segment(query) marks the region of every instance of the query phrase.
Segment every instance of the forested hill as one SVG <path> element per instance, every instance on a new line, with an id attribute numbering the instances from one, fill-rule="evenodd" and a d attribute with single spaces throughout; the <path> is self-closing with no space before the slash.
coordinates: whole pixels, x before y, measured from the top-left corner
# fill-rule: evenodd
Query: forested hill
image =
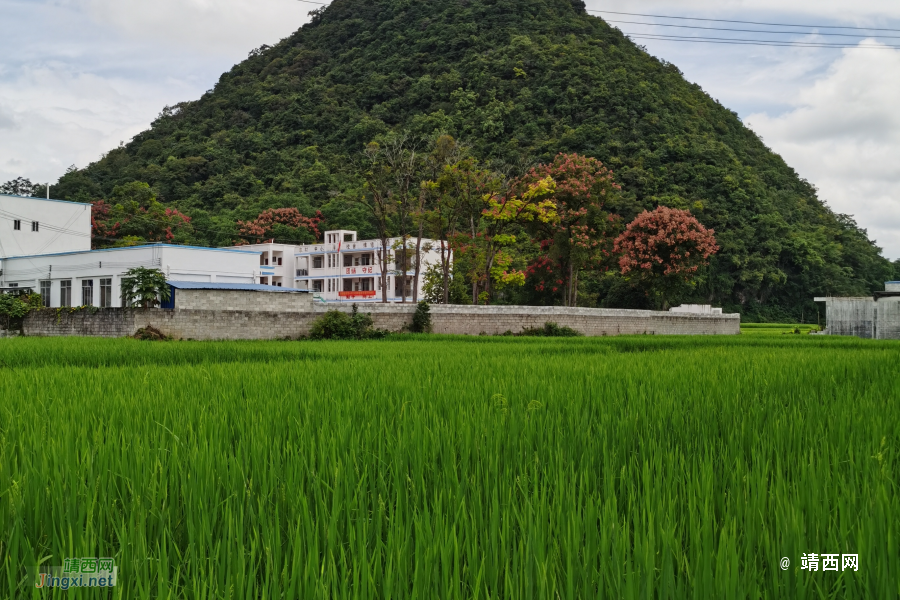
<path id="1" fill-rule="evenodd" d="M 624 191 L 616 207 L 625 219 L 660 204 L 689 209 L 705 225 L 715 229 L 720 248 L 696 296 L 750 314 L 778 317 L 816 310 L 809 300 L 817 294 L 866 294 L 891 276 L 891 266 L 849 217 L 835 215 L 817 199 L 815 187 L 803 180 L 732 113 L 683 77 L 677 67 L 651 56 L 599 18 L 589 15 L 580 0 L 335 0 L 329 7 L 316 11 L 311 22 L 275 46 L 261 48 L 221 77 L 217 86 L 198 100 L 166 109 L 148 130 L 87 168 L 65 174 L 53 194 L 74 200 L 113 199 L 115 186 L 134 181 L 148 182 L 161 200 L 192 216 L 193 243 L 224 244 L 236 238 L 235 220 L 253 219 L 266 207 L 298 207 L 305 215 L 321 210 L 329 227 L 354 228 L 375 235 L 364 211 L 349 200 L 362 186 L 355 166 L 366 143 L 390 131 L 406 130 L 417 136 L 446 132 L 469 145 L 479 159 L 515 164 L 550 160 L 557 152 L 578 152 L 600 159 L 613 170 Z M 598 303 L 615 304 L 610 287 L 597 284 Z"/>

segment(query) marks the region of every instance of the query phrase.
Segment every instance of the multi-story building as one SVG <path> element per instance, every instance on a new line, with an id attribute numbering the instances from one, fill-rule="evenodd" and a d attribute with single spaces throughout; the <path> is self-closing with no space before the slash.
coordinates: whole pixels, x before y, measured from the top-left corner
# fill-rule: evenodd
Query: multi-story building
<path id="1" fill-rule="evenodd" d="M 324 232 L 324 241 L 302 245 L 293 245 L 272 243 L 238 246 L 234 248 L 259 251 L 260 283 L 311 291 L 320 302 L 382 302 L 382 271 L 387 271 L 387 302 L 402 302 L 404 291 L 407 301 L 413 300 L 415 272 L 415 239 L 408 240 L 404 248 L 401 238 L 389 238 L 387 253 L 382 252 L 381 240 L 357 240 L 357 231 L 333 230 Z M 426 269 L 433 264 L 440 264 L 440 248 L 433 240 L 423 239 L 420 249 L 421 268 L 419 273 L 418 290 L 421 299 Z M 404 275 L 406 279 L 406 290 L 401 290 Z M 388 261 L 383 264 L 383 255 Z"/>

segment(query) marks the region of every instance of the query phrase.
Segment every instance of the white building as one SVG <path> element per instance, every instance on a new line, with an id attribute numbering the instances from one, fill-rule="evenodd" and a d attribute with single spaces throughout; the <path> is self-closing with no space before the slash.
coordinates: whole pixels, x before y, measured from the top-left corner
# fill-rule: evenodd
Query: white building
<path id="1" fill-rule="evenodd" d="M 0 195 L 0 259 L 12 256 L 27 256 L 78 251 L 89 251 L 91 247 L 91 204 L 86 204 L 27 197 Z"/>
<path id="2" fill-rule="evenodd" d="M 0 288 L 30 288 L 40 293 L 46 307 L 76 306 L 121 307 L 121 280 L 126 271 L 134 267 L 158 268 L 164 272 L 168 280 L 211 283 L 256 283 L 259 277 L 258 253 L 250 251 L 190 247 L 161 244 L 143 246 L 5 258 L 0 260 Z"/>
<path id="3" fill-rule="evenodd" d="M 91 205 L 46 199 L 0 195 L 0 289 L 30 288 L 41 294 L 46 307 L 75 306 L 120 307 L 121 279 L 128 269 L 138 266 L 161 269 L 170 280 L 212 283 L 256 283 L 260 277 L 259 253 L 237 249 L 211 249 L 161 244 L 91 251 Z"/>
<path id="4" fill-rule="evenodd" d="M 336 230 L 324 232 L 324 242 L 302 245 L 268 243 L 233 247 L 242 250 L 253 250 L 259 252 L 260 283 L 309 291 L 314 293 L 318 301 L 333 302 L 382 302 L 381 278 L 382 270 L 382 246 L 380 240 L 357 240 L 357 231 Z M 389 238 L 388 243 L 387 262 L 387 301 L 392 302 L 402 301 L 401 285 L 403 274 L 403 246 L 401 238 Z M 420 253 L 422 263 L 418 281 L 419 298 L 422 298 L 425 272 L 429 265 L 441 263 L 439 242 L 423 238 Z M 415 272 L 414 258 L 416 238 L 407 241 L 406 287 L 405 292 L 407 301 L 412 301 Z"/>

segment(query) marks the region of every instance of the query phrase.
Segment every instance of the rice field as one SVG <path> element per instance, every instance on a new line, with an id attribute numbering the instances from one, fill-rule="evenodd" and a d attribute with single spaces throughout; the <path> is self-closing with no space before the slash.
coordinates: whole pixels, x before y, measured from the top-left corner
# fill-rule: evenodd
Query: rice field
<path id="1" fill-rule="evenodd" d="M 900 343 L 795 335 L 722 338 L 635 337 L 594 339 L 464 338 L 413 335 L 374 342 L 156 343 L 130 340 L 0 339 L 0 598 L 249 599 L 335 598 L 562 599 L 589 598 L 897 598 L 900 594 Z M 106 589 L 36 589 L 27 567 L 57 565 L 74 557 L 113 557 L 119 570 L 116 588 Z M 858 570 L 803 570 L 801 558 L 809 554 L 858 555 Z"/>

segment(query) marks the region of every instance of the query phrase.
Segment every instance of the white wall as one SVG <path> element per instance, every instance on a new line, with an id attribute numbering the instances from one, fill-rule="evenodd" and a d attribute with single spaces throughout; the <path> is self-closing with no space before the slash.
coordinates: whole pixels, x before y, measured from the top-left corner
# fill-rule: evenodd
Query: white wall
<path id="1" fill-rule="evenodd" d="M 84 305 L 83 286 L 84 281 L 93 281 L 92 305 L 100 306 L 102 279 L 111 279 L 111 307 L 120 307 L 121 278 L 128 269 L 135 267 L 159 268 L 171 280 L 228 283 L 254 283 L 258 275 L 258 253 L 250 252 L 161 245 L 154 245 L 32 257 L 3 259 L 0 263 L 4 275 L 0 278 L 0 287 L 29 287 L 40 293 L 42 281 L 50 283 L 50 307 L 61 307 L 62 281 L 71 282 L 71 306 Z"/>
<path id="2" fill-rule="evenodd" d="M 91 250 L 91 205 L 62 201 L 0 195 L 0 258 L 38 255 Z M 33 222 L 38 223 L 38 232 L 31 231 Z M 14 228 L 15 220 L 21 222 L 19 231 Z"/>

